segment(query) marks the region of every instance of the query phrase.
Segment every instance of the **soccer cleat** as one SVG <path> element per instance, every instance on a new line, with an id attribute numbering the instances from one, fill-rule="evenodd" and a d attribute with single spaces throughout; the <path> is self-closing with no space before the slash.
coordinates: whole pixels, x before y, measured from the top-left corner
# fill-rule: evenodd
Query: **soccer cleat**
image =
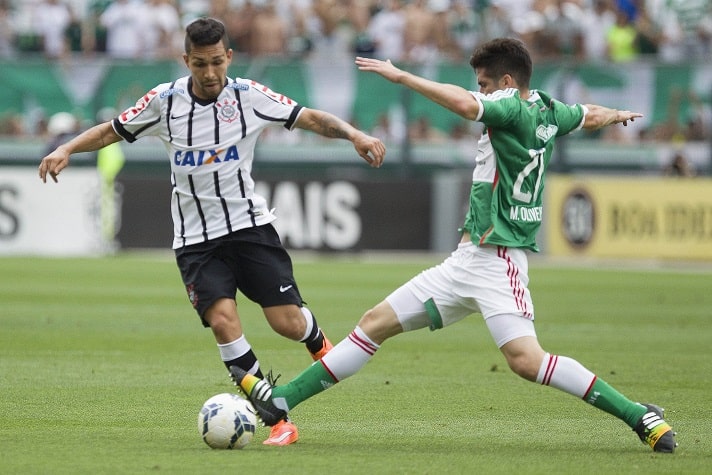
<path id="1" fill-rule="evenodd" d="M 271 399 L 272 385 L 269 381 L 263 380 L 234 365 L 229 368 L 231 377 L 235 383 L 245 394 L 252 404 L 265 425 L 270 426 L 274 426 L 284 419 L 287 415 L 286 411 L 278 408 L 273 404 Z"/>
<path id="2" fill-rule="evenodd" d="M 669 424 L 663 420 L 663 416 L 664 410 L 657 406 L 652 404 L 642 404 L 647 408 L 647 412 L 643 415 L 633 429 L 637 434 L 643 443 L 647 443 L 655 452 L 673 453 L 677 444 L 674 438 L 675 434 Z"/>
<path id="3" fill-rule="evenodd" d="M 273 426 L 272 426 L 269 437 L 263 442 L 264 445 L 285 446 L 297 442 L 298 438 L 298 431 L 296 425 L 290 421 L 283 419 Z"/>
<path id="4" fill-rule="evenodd" d="M 332 343 L 330 341 L 326 336 L 322 329 L 323 344 L 321 349 L 314 353 L 309 352 L 311 356 L 314 361 L 317 361 L 324 357 L 333 347 Z"/>

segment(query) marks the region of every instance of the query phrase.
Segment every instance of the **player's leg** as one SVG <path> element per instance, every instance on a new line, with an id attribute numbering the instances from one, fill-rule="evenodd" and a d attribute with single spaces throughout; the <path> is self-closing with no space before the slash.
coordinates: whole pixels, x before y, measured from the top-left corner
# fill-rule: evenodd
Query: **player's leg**
<path id="1" fill-rule="evenodd" d="M 304 343 L 313 360 L 317 360 L 326 354 L 333 346 L 319 326 L 316 319 L 312 313 L 307 307 L 293 304 L 264 307 L 263 310 L 264 314 L 272 329 L 277 333 L 287 338 Z"/>
<path id="2" fill-rule="evenodd" d="M 402 329 L 395 313 L 388 302 L 384 301 L 364 314 L 357 327 L 347 337 L 337 344 L 328 353 L 286 384 L 269 389 L 265 386 L 264 382 L 248 374 L 232 370 L 235 381 L 251 398 L 258 410 L 265 409 L 269 414 L 277 412 L 270 405 L 286 413 L 300 403 L 359 371 L 373 356 L 380 347 L 380 343 L 390 336 L 400 333 Z M 366 326 L 374 335 L 378 335 L 378 343 L 368 336 L 361 325 Z M 267 424 L 264 415 L 260 414 Z M 260 393 L 266 397 L 259 397 Z M 259 398 L 255 402 L 254 397 Z"/>
<path id="3" fill-rule="evenodd" d="M 237 375 L 236 381 L 249 395 L 253 392 L 269 396 L 256 402 L 256 407 L 265 402 L 267 412 L 275 412 L 269 406 L 273 405 L 283 411 L 288 411 L 303 401 L 331 387 L 338 382 L 355 374 L 372 358 L 385 340 L 402 332 L 429 327 L 433 330 L 454 323 L 476 310 L 462 303 L 459 298 L 451 292 L 453 285 L 451 278 L 456 260 L 450 257 L 442 264 L 422 272 L 389 295 L 386 299 L 364 314 L 355 329 L 320 360 L 316 362 L 287 384 L 270 389 L 255 378 L 245 375 Z"/>
<path id="4" fill-rule="evenodd" d="M 225 256 L 224 239 L 220 239 L 215 242 L 210 242 L 177 250 L 176 257 L 191 303 L 200 316 L 204 326 L 209 327 L 212 331 L 216 340 L 221 358 L 227 369 L 237 369 L 258 378 L 263 377 L 257 357 L 243 333 L 234 297 L 237 291 L 237 284 L 234 273 L 226 261 Z M 271 445 L 287 445 L 298 441 L 298 431 L 296 426 L 284 418 L 274 422 L 269 438 L 263 443 Z"/>
<path id="5" fill-rule="evenodd" d="M 251 346 L 242 332 L 241 324 L 234 299 L 220 298 L 207 309 L 203 315 L 204 320 L 210 328 L 214 335 L 222 361 L 228 369 L 232 366 L 237 366 L 258 377 L 263 377 L 258 360 Z"/>
<path id="6" fill-rule="evenodd" d="M 230 240 L 230 260 L 239 290 L 250 299 L 260 305 L 269 324 L 275 332 L 289 339 L 304 343 L 314 361 L 330 350 L 332 346 L 319 326 L 314 315 L 304 304 L 293 274 L 293 266 L 290 256 L 282 245 L 277 233 L 271 224 L 238 231 Z"/>
<path id="7" fill-rule="evenodd" d="M 622 420 L 638 433 L 641 439 L 657 451 L 672 452 L 676 444 L 670 427 L 662 418 L 662 411 L 655 406 L 645 405 L 633 402 L 582 365 L 577 361 L 569 357 L 547 353 L 541 347 L 536 337 L 532 321 L 517 315 L 505 315 L 492 316 L 486 319 L 487 326 L 511 368 L 518 375 L 530 381 L 553 387 L 577 397 L 602 410 Z"/>
<path id="8" fill-rule="evenodd" d="M 477 249 L 473 263 L 471 280 L 480 279 L 474 288 L 475 296 L 481 308 L 489 329 L 511 368 L 517 374 L 528 380 L 551 386 L 583 399 L 593 405 L 621 419 L 637 432 L 641 439 L 657 451 L 673 451 L 675 444 L 671 428 L 662 420 L 662 411 L 658 414 L 654 408 L 633 402 L 624 396 L 575 360 L 565 356 L 550 355 L 543 350 L 537 340 L 533 322 L 534 312 L 530 293 L 528 289 L 528 264 L 526 253 L 522 250 L 497 247 Z"/>
<path id="9" fill-rule="evenodd" d="M 226 367 L 238 366 L 262 378 L 258 360 L 250 345 L 244 337 L 234 298 L 237 290 L 237 285 L 232 272 L 228 265 L 218 257 L 221 247 L 219 242 L 209 242 L 186 247 L 175 251 L 176 259 L 190 302 L 200 317 L 203 326 L 210 328 L 215 338 L 221 358 Z"/>

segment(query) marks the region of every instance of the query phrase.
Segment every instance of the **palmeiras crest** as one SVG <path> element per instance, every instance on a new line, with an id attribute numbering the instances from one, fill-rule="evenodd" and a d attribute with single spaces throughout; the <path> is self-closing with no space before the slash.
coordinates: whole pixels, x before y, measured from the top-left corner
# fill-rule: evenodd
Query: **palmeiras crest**
<path id="1" fill-rule="evenodd" d="M 219 101 L 215 104 L 218 110 L 218 119 L 223 122 L 230 123 L 237 119 L 239 116 L 239 112 L 236 99 L 230 99 L 226 98 L 221 102 Z"/>

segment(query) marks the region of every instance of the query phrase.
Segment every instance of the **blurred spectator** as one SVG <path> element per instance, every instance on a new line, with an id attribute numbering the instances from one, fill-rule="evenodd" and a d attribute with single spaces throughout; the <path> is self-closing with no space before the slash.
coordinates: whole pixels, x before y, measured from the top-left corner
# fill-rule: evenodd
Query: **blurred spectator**
<path id="1" fill-rule="evenodd" d="M 236 51 L 242 53 L 249 54 L 252 31 L 254 20 L 258 10 L 257 5 L 258 0 L 244 0 L 238 8 L 233 17 L 227 21 L 230 23 L 229 34 L 234 35 L 230 38 L 233 43 L 232 47 Z"/>
<path id="2" fill-rule="evenodd" d="M 249 47 L 248 52 L 252 57 L 271 56 L 286 56 L 288 40 L 289 28 L 284 19 L 277 14 L 275 3 L 276 0 L 259 0 L 255 14 L 254 14 L 249 37 Z"/>
<path id="3" fill-rule="evenodd" d="M 144 12 L 143 4 L 135 0 L 114 0 L 100 16 L 100 24 L 106 28 L 107 36 L 106 48 L 107 54 L 111 57 L 119 59 L 130 59 L 140 57 L 142 50 L 142 16 Z"/>
<path id="4" fill-rule="evenodd" d="M 483 34 L 483 27 L 479 13 L 471 6 L 471 1 L 465 0 L 453 0 L 448 15 L 448 23 L 452 40 L 457 49 L 457 54 L 456 61 L 464 59 L 468 60 Z"/>
<path id="5" fill-rule="evenodd" d="M 712 136 L 712 108 L 708 102 L 704 102 L 692 91 L 688 90 L 672 89 L 668 99 L 665 120 L 655 124 L 647 130 L 642 138 L 657 141 L 696 141 L 709 140 Z"/>
<path id="6" fill-rule="evenodd" d="M 438 57 L 438 52 L 434 37 L 435 15 L 432 10 L 427 7 L 427 0 L 413 0 L 405 6 L 404 60 L 418 64 L 431 64 L 437 61 Z"/>
<path id="7" fill-rule="evenodd" d="M 583 10 L 574 0 L 535 0 L 530 11 L 513 21 L 513 28 L 528 45 L 535 58 L 544 59 L 555 59 L 565 56 L 573 56 L 579 58 L 584 57 L 583 34 L 583 28 L 582 24 Z"/>
<path id="8" fill-rule="evenodd" d="M 585 33 L 583 36 L 583 46 L 586 59 L 596 61 L 600 61 L 608 59 L 608 46 L 607 33 L 616 21 L 616 12 L 612 4 L 612 0 L 593 0 L 588 8 L 585 9 L 582 18 L 582 28 Z"/>
<path id="9" fill-rule="evenodd" d="M 709 59 L 712 51 L 712 2 L 708 0 L 651 0 L 648 11 L 652 19 L 658 23 L 662 30 L 662 43 L 660 47 L 660 58 L 667 61 L 679 61 L 701 59 Z"/>
<path id="10" fill-rule="evenodd" d="M 451 0 L 429 0 L 427 5 L 429 10 L 433 13 L 433 21 L 432 40 L 437 52 L 439 61 L 459 59 L 459 48 L 451 36 L 449 11 L 451 7 Z"/>
<path id="11" fill-rule="evenodd" d="M 616 14 L 616 22 L 608 31 L 607 36 L 608 56 L 611 61 L 620 63 L 633 61 L 637 58 L 638 52 L 636 40 L 637 34 L 635 27 L 624 10 L 618 10 Z"/>
<path id="12" fill-rule="evenodd" d="M 15 35 L 13 23 L 11 16 L 9 0 L 0 0 L 0 58 L 10 58 L 14 56 L 14 49 Z"/>
<path id="13" fill-rule="evenodd" d="M 371 13 L 370 0 L 347 0 L 348 6 L 347 13 L 348 19 L 354 31 L 355 36 L 353 42 L 353 52 L 360 56 L 372 56 L 375 51 L 375 44 L 368 32 L 368 27 L 371 20 Z"/>
<path id="14" fill-rule="evenodd" d="M 219 19 L 224 22 L 223 18 L 219 16 L 211 14 L 216 3 L 225 3 L 230 7 L 234 5 L 234 0 L 227 0 L 224 2 L 216 2 L 213 0 L 176 0 L 176 7 L 178 8 L 181 18 L 181 24 L 186 25 L 199 17 L 208 16 L 212 16 Z"/>
<path id="15" fill-rule="evenodd" d="M 637 18 L 639 10 L 639 4 L 645 3 L 644 1 L 636 0 L 615 0 L 615 7 L 617 11 L 621 12 L 629 23 L 634 23 Z"/>
<path id="16" fill-rule="evenodd" d="M 389 59 L 394 62 L 402 61 L 404 54 L 405 14 L 403 8 L 403 0 L 385 0 L 384 5 L 372 18 L 368 28 L 368 33 L 373 42 L 375 47 L 374 56 L 380 59 L 385 60 Z"/>
<path id="17" fill-rule="evenodd" d="M 141 19 L 141 30 L 143 42 L 141 54 L 144 58 L 155 59 L 173 59 L 183 51 L 183 45 L 184 31 L 181 24 L 179 13 L 172 0 L 148 0 L 142 10 Z"/>
<path id="18" fill-rule="evenodd" d="M 664 168 L 663 172 L 665 176 L 686 177 L 692 177 L 696 175 L 696 171 L 684 153 L 680 150 L 677 150 L 674 154 L 669 164 Z"/>
<path id="19" fill-rule="evenodd" d="M 484 9 L 482 21 L 484 37 L 481 41 L 485 41 L 499 37 L 510 37 L 514 35 L 509 14 L 509 11 L 506 0 L 491 0 L 490 6 Z"/>
<path id="20" fill-rule="evenodd" d="M 49 136 L 49 142 L 46 147 L 45 154 L 48 154 L 60 145 L 76 135 L 80 132 L 81 126 L 80 122 L 73 114 L 66 112 L 58 112 L 51 116 L 47 124 L 47 132 Z"/>
<path id="21" fill-rule="evenodd" d="M 106 53 L 106 27 L 102 25 L 100 19 L 101 15 L 109 6 L 115 0 L 88 0 L 86 7 L 85 15 L 82 27 L 82 49 L 85 54 L 102 53 Z"/>
<path id="22" fill-rule="evenodd" d="M 309 84 L 313 87 L 309 90 L 311 100 L 315 107 L 332 113 L 341 117 L 350 117 L 355 85 L 355 74 L 353 46 L 355 34 L 355 30 L 349 19 L 347 5 L 341 0 L 313 0 L 312 14 L 307 16 L 305 31 L 312 46 L 305 60 Z M 334 95 L 333 91 L 340 91 Z M 322 73 L 328 70 L 329 74 Z"/>
<path id="23" fill-rule="evenodd" d="M 237 44 L 243 39 L 240 38 L 245 21 L 238 9 L 233 7 L 230 0 L 210 0 L 209 11 L 201 13 L 211 17 L 216 18 L 222 21 L 225 25 L 229 41 L 231 47 L 237 51 L 246 51 L 246 45 Z M 186 24 L 198 17 L 199 13 L 186 18 Z M 253 15 L 249 15 L 250 22 Z M 252 8 L 251 2 L 249 7 Z"/>
<path id="24" fill-rule="evenodd" d="M 537 60 L 548 57 L 551 46 L 550 41 L 545 39 L 545 33 L 548 2 L 545 0 L 535 0 L 529 10 L 522 14 L 511 15 L 511 27 L 513 31 L 529 48 L 533 60 Z"/>
<path id="25" fill-rule="evenodd" d="M 411 141 L 415 143 L 443 143 L 447 141 L 448 136 L 437 128 L 432 125 L 429 116 L 420 116 L 410 123 L 408 131 L 408 135 Z"/>
<path id="26" fill-rule="evenodd" d="M 639 10 L 634 23 L 637 32 L 636 43 L 638 50 L 641 55 L 657 55 L 663 38 L 662 31 L 658 24 L 654 21 L 646 9 Z"/>
<path id="27" fill-rule="evenodd" d="M 375 124 L 371 132 L 372 135 L 380 139 L 385 143 L 400 144 L 406 136 L 407 131 L 404 122 L 404 115 L 402 110 L 395 109 L 392 111 L 379 115 Z"/>
<path id="28" fill-rule="evenodd" d="M 579 4 L 578 0 L 554 0 L 547 16 L 546 31 L 548 35 L 553 41 L 557 45 L 555 55 L 560 55 L 574 57 L 580 59 L 585 58 L 584 37 L 586 31 L 583 27 L 584 10 Z"/>
<path id="29" fill-rule="evenodd" d="M 49 59 L 57 59 L 65 56 L 68 52 L 66 32 L 72 20 L 72 16 L 69 7 L 60 0 L 45 0 L 35 6 L 34 13 L 34 24 L 35 30 L 42 40 L 43 54 Z"/>
<path id="30" fill-rule="evenodd" d="M 23 136 L 26 132 L 22 115 L 12 111 L 0 114 L 0 136 L 19 137 Z"/>

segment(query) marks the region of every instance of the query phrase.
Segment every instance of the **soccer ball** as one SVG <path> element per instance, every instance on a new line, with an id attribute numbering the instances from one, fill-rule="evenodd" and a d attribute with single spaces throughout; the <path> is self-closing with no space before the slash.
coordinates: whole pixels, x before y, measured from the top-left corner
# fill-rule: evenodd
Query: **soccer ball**
<path id="1" fill-rule="evenodd" d="M 198 415 L 198 429 L 205 443 L 213 449 L 241 449 L 250 443 L 253 438 L 257 423 L 256 413 L 250 402 L 236 394 L 222 393 L 210 398 L 204 403 Z"/>

